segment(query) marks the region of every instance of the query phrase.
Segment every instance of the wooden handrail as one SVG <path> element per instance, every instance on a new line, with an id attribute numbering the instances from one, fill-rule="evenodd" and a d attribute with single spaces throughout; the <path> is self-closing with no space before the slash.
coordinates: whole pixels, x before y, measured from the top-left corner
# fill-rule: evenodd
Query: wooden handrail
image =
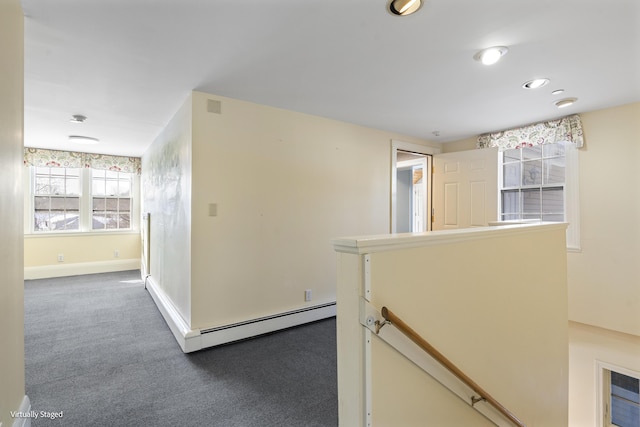
<path id="1" fill-rule="evenodd" d="M 499 412 L 517 426 L 522 427 L 526 427 L 526 425 L 487 392 L 482 388 L 424 339 L 415 331 L 386 307 L 383 307 L 381 311 L 383 318 L 388 322 L 396 326 L 402 333 L 445 367 L 453 374 L 478 394 L 477 398 L 472 398 L 472 405 L 482 400 L 486 401 L 494 407 Z"/>

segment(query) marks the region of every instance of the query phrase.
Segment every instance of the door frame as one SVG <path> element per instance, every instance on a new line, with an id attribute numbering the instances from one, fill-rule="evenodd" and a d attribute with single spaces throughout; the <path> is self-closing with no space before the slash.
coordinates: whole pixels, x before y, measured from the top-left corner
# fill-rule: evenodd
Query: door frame
<path id="1" fill-rule="evenodd" d="M 398 151 L 405 151 L 423 155 L 430 156 L 441 153 L 441 149 L 433 147 L 391 139 L 391 173 L 390 228 L 390 233 L 396 233 L 397 199 L 397 155 Z M 429 181 L 427 185 L 427 197 L 426 195 L 427 205 L 426 209 L 427 217 L 427 230 L 431 230 L 431 208 L 432 190 L 431 185 L 432 181 L 431 174 L 431 170 L 426 170 L 425 176 Z M 431 161 L 429 156 L 427 164 L 429 169 Z"/>

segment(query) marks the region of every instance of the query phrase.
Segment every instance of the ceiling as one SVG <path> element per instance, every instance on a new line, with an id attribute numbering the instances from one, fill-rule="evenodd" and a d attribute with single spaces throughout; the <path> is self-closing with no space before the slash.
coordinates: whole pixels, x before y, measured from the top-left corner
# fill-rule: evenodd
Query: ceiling
<path id="1" fill-rule="evenodd" d="M 428 0 L 418 13 L 404 18 L 387 13 L 385 0 L 22 0 L 25 17 L 25 142 L 26 146 L 125 155 L 142 155 L 192 90 L 196 90 L 326 117 L 439 142 L 446 142 L 538 121 L 640 101 L 640 0 Z M 472 58 L 478 50 L 495 45 L 509 46 L 509 52 L 498 64 L 486 67 Z M 87 146 L 67 142 L 68 135 L 84 135 L 100 139 L 100 144 Z M 525 81 L 539 77 L 550 78 L 550 84 L 536 91 L 521 88 Z M 564 97 L 578 97 L 578 103 L 560 110 L 552 103 Z M 89 117 L 83 125 L 68 122 L 74 113 Z M 554 89 L 565 89 L 563 95 L 550 95 Z"/>

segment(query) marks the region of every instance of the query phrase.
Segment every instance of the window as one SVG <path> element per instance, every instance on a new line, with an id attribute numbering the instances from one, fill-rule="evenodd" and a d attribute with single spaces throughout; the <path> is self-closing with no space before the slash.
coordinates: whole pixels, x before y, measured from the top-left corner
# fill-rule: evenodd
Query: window
<path id="1" fill-rule="evenodd" d="M 40 167 L 31 166 L 31 192 L 25 200 L 25 215 L 30 216 L 25 218 L 25 233 L 112 231 L 135 230 L 138 226 L 137 215 L 137 204 L 139 179 L 136 174 L 117 171 L 84 168 Z"/>
<path id="2" fill-rule="evenodd" d="M 602 395 L 603 411 L 603 426 L 608 427 L 614 426 L 623 427 L 640 427 L 640 374 L 625 370 L 609 366 L 602 369 L 603 389 Z"/>
<path id="3" fill-rule="evenodd" d="M 80 204 L 81 188 L 80 169 L 76 168 L 44 167 L 36 167 L 34 177 L 33 202 L 34 212 L 33 219 L 34 231 L 45 231 L 78 230 L 80 226 Z"/>
<path id="4" fill-rule="evenodd" d="M 91 186 L 92 202 L 92 230 L 105 229 L 128 229 L 131 227 L 132 187 L 132 174 L 115 171 L 98 170 L 92 169 L 92 182 Z"/>
<path id="5" fill-rule="evenodd" d="M 565 171 L 566 167 L 565 152 L 565 143 L 554 143 L 506 150 L 501 153 L 500 165 L 502 172 L 500 190 L 501 220 L 516 220 L 537 219 L 545 221 L 565 221 Z"/>

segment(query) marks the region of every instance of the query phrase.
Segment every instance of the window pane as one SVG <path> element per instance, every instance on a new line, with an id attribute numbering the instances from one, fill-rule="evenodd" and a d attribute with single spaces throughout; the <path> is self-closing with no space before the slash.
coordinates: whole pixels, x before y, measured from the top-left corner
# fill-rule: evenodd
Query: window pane
<path id="1" fill-rule="evenodd" d="M 507 220 L 520 219 L 520 190 L 512 190 L 508 191 L 502 191 L 502 219 Z"/>
<path id="2" fill-rule="evenodd" d="M 118 177 L 119 172 L 115 171 L 111 171 L 107 170 L 106 172 L 106 176 L 108 180 L 109 178 L 113 179 L 117 179 L 119 176 Z"/>
<path id="3" fill-rule="evenodd" d="M 521 150 L 519 149 L 508 149 L 510 150 L 505 150 L 503 153 L 503 162 L 518 161 L 520 160 L 520 154 Z"/>
<path id="4" fill-rule="evenodd" d="M 35 194 L 50 194 L 49 176 L 42 177 L 36 176 L 35 181 Z"/>
<path id="5" fill-rule="evenodd" d="M 48 209 L 47 211 L 41 212 L 35 212 L 34 215 L 34 230 L 37 231 L 45 231 L 49 229 L 49 217 L 50 215 Z"/>
<path id="6" fill-rule="evenodd" d="M 565 148 L 563 143 L 556 143 L 552 144 L 547 144 L 543 145 L 543 156 L 545 157 L 549 157 L 564 156 L 565 154 Z"/>
<path id="7" fill-rule="evenodd" d="M 128 214 L 121 214 L 119 217 L 119 228 L 123 229 L 124 228 L 130 228 L 130 215 Z"/>
<path id="8" fill-rule="evenodd" d="M 53 176 L 64 177 L 65 175 L 65 168 L 50 167 L 50 175 Z"/>
<path id="9" fill-rule="evenodd" d="M 65 212 L 63 211 L 54 211 L 52 210 L 51 212 L 49 225 L 51 230 L 64 230 L 65 228 Z"/>
<path id="10" fill-rule="evenodd" d="M 632 402 L 640 404 L 640 379 L 625 375 L 615 371 L 611 371 L 611 382 L 613 393 Z"/>
<path id="11" fill-rule="evenodd" d="M 123 198 L 119 199 L 119 211 L 122 212 L 129 212 L 131 207 L 131 199 L 126 199 Z"/>
<path id="12" fill-rule="evenodd" d="M 41 210 L 49 210 L 50 206 L 50 197 L 46 196 L 37 196 L 35 197 L 34 198 L 34 208 L 36 211 Z"/>
<path id="13" fill-rule="evenodd" d="M 503 167 L 503 187 L 520 187 L 520 168 L 521 166 L 519 162 L 517 163 L 505 164 Z"/>
<path id="14" fill-rule="evenodd" d="M 102 215 L 98 214 L 94 214 L 92 218 L 92 229 L 104 229 L 106 224 L 106 218 Z"/>
<path id="15" fill-rule="evenodd" d="M 540 189 L 529 189 L 525 190 L 522 190 L 522 195 L 523 215 L 532 214 L 536 214 L 538 219 L 540 218 L 541 208 Z"/>
<path id="16" fill-rule="evenodd" d="M 564 213 L 564 193 L 563 189 L 542 189 L 542 207 L 544 213 L 551 213 L 560 214 Z"/>
<path id="17" fill-rule="evenodd" d="M 130 180 L 126 179 L 128 180 L 120 180 L 119 183 L 119 191 L 118 195 L 120 196 L 124 196 L 125 197 L 130 196 L 131 190 L 131 184 Z"/>
<path id="18" fill-rule="evenodd" d="M 542 146 L 540 145 L 535 145 L 537 146 L 529 147 L 524 147 L 520 150 L 522 150 L 522 159 L 525 160 L 536 159 L 540 159 L 542 155 Z"/>
<path id="19" fill-rule="evenodd" d="M 103 180 L 96 179 L 92 179 L 92 195 L 99 196 L 101 196 L 105 195 L 105 184 Z"/>
<path id="20" fill-rule="evenodd" d="M 117 212 L 118 208 L 118 199 L 114 198 L 110 198 L 106 199 L 106 208 L 105 206 L 106 211 L 112 211 Z"/>
<path id="21" fill-rule="evenodd" d="M 105 171 L 104 170 L 100 170 L 92 169 L 92 176 L 95 178 L 100 178 L 104 179 L 105 175 Z"/>
<path id="22" fill-rule="evenodd" d="M 110 196 L 117 196 L 118 192 L 118 181 L 116 180 L 107 180 L 106 183 L 106 190 L 105 195 Z"/>
<path id="23" fill-rule="evenodd" d="M 80 169 L 78 168 L 66 168 L 65 171 L 65 173 L 67 177 L 78 178 L 80 175 Z"/>
<path id="24" fill-rule="evenodd" d="M 73 212 L 67 211 L 65 215 L 65 229 L 68 230 L 78 230 L 79 228 L 79 212 Z"/>
<path id="25" fill-rule="evenodd" d="M 522 176 L 522 186 L 531 185 L 540 185 L 542 182 L 542 176 L 541 172 L 542 168 L 542 164 L 541 160 L 522 162 L 523 173 Z"/>
<path id="26" fill-rule="evenodd" d="M 117 214 L 108 213 L 106 216 L 106 228 L 109 229 L 117 229 Z"/>
<path id="27" fill-rule="evenodd" d="M 65 191 L 65 180 L 64 178 L 56 177 L 52 176 L 50 182 L 51 187 L 50 188 L 50 194 L 54 194 L 61 195 L 66 194 Z"/>
<path id="28" fill-rule="evenodd" d="M 542 220 L 545 221 L 560 222 L 564 222 L 564 215 L 562 214 L 549 214 L 543 213 L 542 216 Z"/>
<path id="29" fill-rule="evenodd" d="M 104 211 L 105 209 L 105 199 L 103 198 L 93 198 L 93 210 L 96 211 Z"/>
<path id="30" fill-rule="evenodd" d="M 66 183 L 66 194 L 71 195 L 79 195 L 80 193 L 80 182 L 78 178 L 67 178 Z"/>
<path id="31" fill-rule="evenodd" d="M 640 425 L 640 409 L 639 380 L 636 378 L 621 374 L 611 370 L 611 422 L 615 425 L 625 427 L 629 426 L 634 427 Z"/>
<path id="32" fill-rule="evenodd" d="M 543 184 L 556 184 L 565 182 L 565 164 L 564 157 L 557 157 L 559 158 L 547 159 L 544 160 L 544 177 Z"/>

